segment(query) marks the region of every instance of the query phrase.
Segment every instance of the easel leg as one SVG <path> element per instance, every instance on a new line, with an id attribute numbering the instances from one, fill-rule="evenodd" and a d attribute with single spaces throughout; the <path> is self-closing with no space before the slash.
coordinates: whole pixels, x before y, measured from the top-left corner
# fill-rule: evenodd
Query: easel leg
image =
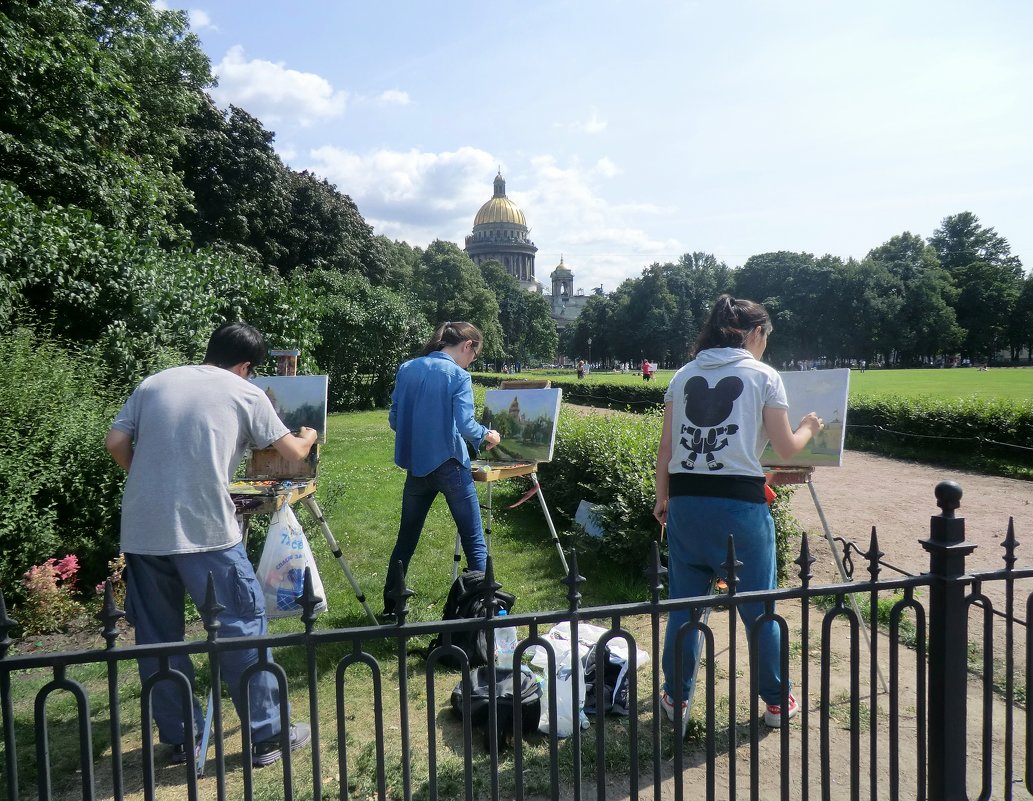
<path id="1" fill-rule="evenodd" d="M 367 602 L 360 586 L 351 571 L 349 565 L 332 534 L 324 516 L 313 495 L 309 495 L 301 500 L 303 504 L 318 522 L 322 533 L 333 555 L 343 570 L 352 587 L 357 599 L 363 607 L 373 625 L 378 625 L 377 619 Z"/>
<path id="2" fill-rule="evenodd" d="M 562 566 L 564 575 L 569 574 L 569 569 L 560 541 L 549 512 L 536 472 L 533 472 L 529 474 L 539 500 L 555 547 L 559 556 Z"/>
<path id="3" fill-rule="evenodd" d="M 834 541 L 831 530 L 826 519 L 815 488 L 809 475 L 806 482 L 823 528 L 824 534 L 837 566 L 838 571 L 844 583 L 852 580 L 847 574 L 841 557 Z M 868 627 L 865 623 L 853 593 L 849 597 L 851 605 L 858 621 L 870 655 L 872 651 L 871 640 Z M 876 667 L 884 692 L 888 693 L 888 685 L 880 666 L 876 663 Z"/>

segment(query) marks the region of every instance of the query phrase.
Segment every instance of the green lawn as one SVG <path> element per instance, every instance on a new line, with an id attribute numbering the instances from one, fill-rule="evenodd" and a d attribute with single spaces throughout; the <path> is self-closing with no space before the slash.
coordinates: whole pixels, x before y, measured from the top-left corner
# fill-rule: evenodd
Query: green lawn
<path id="1" fill-rule="evenodd" d="M 1033 400 L 1033 368 L 993 368 L 984 372 L 974 368 L 891 370 L 869 370 L 863 373 L 853 369 L 850 378 L 850 395 L 901 395 L 910 397 L 963 398 L 972 397 L 1019 401 Z M 594 384 L 609 383 L 643 385 L 641 375 L 637 370 L 622 374 L 599 370 L 588 374 L 584 381 Z M 573 370 L 533 370 L 523 372 L 520 377 L 545 377 L 564 380 L 577 380 Z M 656 373 L 651 384 L 665 388 L 675 372 L 661 370 Z"/>
<path id="2" fill-rule="evenodd" d="M 326 446 L 322 447 L 318 498 L 331 528 L 373 610 L 379 614 L 386 567 L 397 535 L 404 473 L 393 464 L 393 434 L 388 427 L 386 410 L 330 416 Z M 497 580 L 517 597 L 515 612 L 566 608 L 567 587 L 561 583 L 562 568 L 537 499 L 532 499 L 513 511 L 503 508 L 518 500 L 531 483 L 525 477 L 493 484 L 493 520 L 491 546 Z M 407 581 L 417 594 L 410 601 L 413 620 L 440 619 L 443 602 L 451 582 L 456 529 L 443 498 L 439 497 L 430 511 Z M 586 606 L 645 598 L 645 579 L 587 556 L 580 562 L 581 574 L 589 577 L 583 588 Z M 321 619 L 321 625 L 362 625 L 365 617 L 333 559 L 317 528 L 301 513 L 301 521 L 311 533 L 312 546 L 324 580 L 342 591 L 331 594 L 330 612 Z M 567 524 L 553 507 L 553 518 L 564 544 L 568 545 Z M 486 500 L 486 484 L 478 483 L 483 505 Z M 543 485 L 544 496 L 549 500 L 549 486 Z"/>

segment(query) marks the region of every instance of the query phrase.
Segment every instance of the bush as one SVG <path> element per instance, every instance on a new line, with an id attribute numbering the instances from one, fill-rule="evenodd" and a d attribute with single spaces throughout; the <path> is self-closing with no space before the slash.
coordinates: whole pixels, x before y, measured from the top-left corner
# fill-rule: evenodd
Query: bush
<path id="1" fill-rule="evenodd" d="M 123 475 L 104 449 L 104 439 L 119 402 L 109 395 L 98 378 L 104 370 L 96 360 L 81 353 L 71 353 L 22 329 L 0 337 L 0 361 L 5 367 L 5 379 L 0 385 L 0 494 L 4 499 L 4 511 L 0 519 L 0 586 L 17 591 L 23 574 L 31 567 L 59 554 L 74 553 L 78 558 L 86 587 L 106 576 L 106 562 L 118 553 L 119 513 Z"/>
<path id="2" fill-rule="evenodd" d="M 618 563 L 644 567 L 653 541 L 659 537 L 659 526 L 652 514 L 655 501 L 655 459 L 662 426 L 662 412 L 652 411 L 642 415 L 615 414 L 611 415 L 578 414 L 569 410 L 562 410 L 553 461 L 540 466 L 541 481 L 547 488 L 550 504 L 562 515 L 572 518 L 582 499 L 600 506 L 599 513 L 605 533 L 601 546 L 604 553 Z M 792 487 L 777 487 L 778 499 L 771 509 L 776 528 L 776 544 L 780 578 L 784 578 L 795 555 L 792 548 L 802 532 L 788 508 Z M 584 545 L 595 541 L 586 539 Z"/>

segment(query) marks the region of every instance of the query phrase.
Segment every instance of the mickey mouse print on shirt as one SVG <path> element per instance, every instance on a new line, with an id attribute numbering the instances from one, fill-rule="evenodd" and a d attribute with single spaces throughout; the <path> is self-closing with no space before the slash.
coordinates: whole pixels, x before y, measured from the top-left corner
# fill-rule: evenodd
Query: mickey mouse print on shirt
<path id="1" fill-rule="evenodd" d="M 734 376 L 723 377 L 713 389 L 703 376 L 694 376 L 687 381 L 685 387 L 685 416 L 692 425 L 682 425 L 680 444 L 689 451 L 687 458 L 681 462 L 683 468 L 690 471 L 695 469 L 697 459 L 704 454 L 708 470 L 715 471 L 725 467 L 722 462 L 717 461 L 715 454 L 729 445 L 729 437 L 736 435 L 740 427 L 735 424 L 721 425 L 731 416 L 734 402 L 743 392 L 744 384 L 741 378 Z"/>

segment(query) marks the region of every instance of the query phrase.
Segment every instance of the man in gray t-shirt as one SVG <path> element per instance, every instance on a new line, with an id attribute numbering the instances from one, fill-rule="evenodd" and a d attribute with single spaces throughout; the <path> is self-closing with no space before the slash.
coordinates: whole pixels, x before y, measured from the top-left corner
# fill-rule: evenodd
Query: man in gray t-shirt
<path id="1" fill-rule="evenodd" d="M 267 396 L 246 379 L 266 357 L 265 341 L 258 331 L 243 323 L 226 323 L 212 334 L 203 364 L 169 369 L 146 378 L 131 395 L 113 423 L 105 444 L 115 461 L 128 472 L 122 504 L 121 547 L 127 561 L 127 616 L 135 628 L 137 645 L 184 639 L 184 593 L 189 593 L 197 607 L 204 604 L 209 573 L 213 576 L 218 602 L 227 608 L 219 615 L 221 637 L 261 637 L 268 630 L 263 595 L 245 551 L 228 485 L 247 447 L 273 447 L 288 460 L 305 459 L 318 435 L 307 427 L 294 436 L 278 418 Z M 262 670 L 249 684 L 252 763 L 267 765 L 282 757 L 279 690 L 272 674 Z M 172 761 L 188 761 L 198 732 L 188 739 L 178 688 L 169 680 L 154 684 L 152 703 L 160 741 L 173 746 Z M 243 717 L 241 673 L 259 659 L 257 649 L 221 652 L 220 666 L 238 713 Z M 309 726 L 300 722 L 291 726 L 288 739 L 292 750 L 309 742 Z M 187 656 L 171 658 L 170 666 L 194 681 L 192 663 Z M 157 658 L 139 659 L 141 680 L 158 671 Z M 193 700 L 195 727 L 203 718 L 196 696 Z"/>

